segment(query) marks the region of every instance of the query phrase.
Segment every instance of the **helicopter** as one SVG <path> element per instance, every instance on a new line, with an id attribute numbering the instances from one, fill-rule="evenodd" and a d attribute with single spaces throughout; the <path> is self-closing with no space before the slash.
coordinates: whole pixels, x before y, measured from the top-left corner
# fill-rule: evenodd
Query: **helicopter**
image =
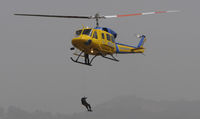
<path id="1" fill-rule="evenodd" d="M 134 54 L 138 53 L 143 54 L 145 49 L 143 46 L 145 41 L 146 41 L 146 36 L 144 35 L 137 35 L 137 37 L 141 39 L 140 40 L 137 46 L 135 46 L 119 43 L 115 41 L 117 37 L 117 33 L 111 29 L 106 27 L 100 27 L 99 24 L 99 19 L 116 18 L 126 17 L 131 16 L 137 16 L 144 15 L 159 14 L 175 12 L 179 12 L 177 11 L 155 11 L 151 12 L 146 12 L 130 14 L 116 15 L 102 16 L 98 13 L 93 16 L 72 16 L 52 15 L 31 14 L 15 14 L 13 15 L 27 16 L 46 17 L 65 18 L 86 19 L 95 19 L 96 21 L 96 27 L 92 28 L 90 28 L 83 26 L 83 28 L 78 30 L 76 30 L 75 35 L 76 35 L 72 40 L 71 42 L 73 46 L 70 50 L 75 50 L 75 49 L 80 51 L 80 53 L 75 53 L 73 54 L 77 56 L 76 60 L 71 57 L 72 62 L 83 64 L 85 65 L 92 66 L 92 63 L 94 59 L 98 56 L 102 56 L 104 58 L 118 62 L 120 61 L 114 57 L 114 54 Z M 85 58 L 84 59 L 83 61 L 79 61 L 80 56 L 81 57 Z M 90 56 L 94 56 L 91 58 L 90 60 Z"/>

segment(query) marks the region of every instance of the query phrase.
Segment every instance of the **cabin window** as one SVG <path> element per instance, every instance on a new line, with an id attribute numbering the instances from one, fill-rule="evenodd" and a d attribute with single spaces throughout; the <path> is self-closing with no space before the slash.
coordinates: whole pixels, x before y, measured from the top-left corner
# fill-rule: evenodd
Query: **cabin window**
<path id="1" fill-rule="evenodd" d="M 97 33 L 98 32 L 94 31 L 93 36 L 93 38 L 98 39 Z"/>
<path id="2" fill-rule="evenodd" d="M 115 40 L 113 36 L 112 37 L 111 35 L 111 40 L 114 44 Z"/>
<path id="3" fill-rule="evenodd" d="M 88 35 L 90 36 L 91 34 L 91 29 L 84 29 L 83 33 L 81 34 Z"/>
<path id="4" fill-rule="evenodd" d="M 107 40 L 111 41 L 110 40 L 110 35 L 108 34 L 106 34 Z"/>
<path id="5" fill-rule="evenodd" d="M 102 33 L 102 39 L 105 39 L 104 33 Z"/>
<path id="6" fill-rule="evenodd" d="M 81 30 L 77 30 L 75 34 L 77 35 L 75 36 L 80 36 L 82 31 L 82 28 Z"/>

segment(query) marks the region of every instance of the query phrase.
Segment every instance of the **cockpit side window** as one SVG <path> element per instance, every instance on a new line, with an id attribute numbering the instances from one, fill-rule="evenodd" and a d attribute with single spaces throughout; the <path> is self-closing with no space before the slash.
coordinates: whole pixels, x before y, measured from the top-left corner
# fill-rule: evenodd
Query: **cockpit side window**
<path id="1" fill-rule="evenodd" d="M 81 30 L 77 30 L 75 34 L 77 35 L 75 36 L 80 36 L 82 31 L 82 28 Z"/>
<path id="2" fill-rule="evenodd" d="M 84 29 L 83 33 L 82 34 L 90 36 L 91 34 L 91 29 Z"/>
<path id="3" fill-rule="evenodd" d="M 94 31 L 93 36 L 93 38 L 98 39 L 98 36 L 96 31 Z"/>
<path id="4" fill-rule="evenodd" d="M 104 33 L 102 33 L 102 39 L 105 39 Z"/>

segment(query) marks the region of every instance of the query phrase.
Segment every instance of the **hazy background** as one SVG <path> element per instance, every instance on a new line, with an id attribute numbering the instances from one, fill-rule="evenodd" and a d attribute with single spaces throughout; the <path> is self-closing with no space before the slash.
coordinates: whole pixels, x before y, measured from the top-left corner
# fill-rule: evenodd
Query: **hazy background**
<path id="1" fill-rule="evenodd" d="M 199 0 L 103 0 L 1 0 L 0 3 L 0 105 L 3 107 L 16 106 L 28 111 L 38 109 L 46 111 L 65 113 L 76 113 L 85 110 L 80 104 L 80 99 L 83 95 L 88 96 L 88 100 L 93 106 L 104 103 L 118 96 L 124 96 L 133 95 L 147 99 L 160 100 L 177 100 L 181 99 L 188 100 L 200 100 L 199 74 L 200 72 L 200 57 L 199 53 L 200 49 L 199 33 L 200 29 Z M 24 17 L 14 16 L 14 13 L 56 14 L 61 15 L 93 15 L 98 12 L 103 15 L 127 14 L 132 13 L 153 11 L 156 10 L 181 10 L 180 13 L 128 17 L 119 19 L 108 19 L 100 21 L 100 25 L 111 28 L 118 33 L 118 37 L 116 41 L 119 42 L 135 45 L 139 42 L 133 34 L 141 33 L 147 35 L 147 41 L 145 44 L 146 49 L 145 56 L 132 54 L 128 55 L 118 55 L 119 63 L 107 60 L 100 57 L 95 60 L 92 67 L 85 66 L 73 63 L 70 59 L 73 53 L 69 50 L 71 47 L 71 40 L 74 36 L 75 30 L 82 28 L 81 24 L 88 26 L 94 27 L 94 20 L 65 19 L 53 18 Z"/>

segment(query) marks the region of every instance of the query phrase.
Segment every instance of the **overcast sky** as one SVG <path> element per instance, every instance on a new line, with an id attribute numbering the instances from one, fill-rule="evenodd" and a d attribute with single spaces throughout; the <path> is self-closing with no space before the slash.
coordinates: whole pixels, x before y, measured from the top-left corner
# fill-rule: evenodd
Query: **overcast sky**
<path id="1" fill-rule="evenodd" d="M 200 38 L 199 33 L 200 29 L 199 0 L 1 0 L 0 3 L 0 105 L 5 107 L 14 105 L 30 111 L 37 109 L 54 112 L 71 113 L 83 111 L 83 107 L 80 104 L 80 99 L 83 95 L 88 96 L 88 101 L 94 106 L 105 102 L 115 97 L 126 95 L 134 95 L 145 98 L 158 100 L 162 99 L 169 100 L 183 99 L 190 100 L 200 100 L 200 82 L 199 78 L 200 68 L 200 59 L 199 50 Z M 156 10 L 180 10 L 180 13 L 128 17 L 117 19 L 100 20 L 100 25 L 108 27 L 112 29 L 118 33 L 117 42 L 124 43 L 131 45 L 135 45 L 139 42 L 134 35 L 139 33 L 147 35 L 145 56 L 137 54 L 123 55 L 116 55 L 120 62 L 114 62 L 100 57 L 94 60 L 92 67 L 85 66 L 73 63 L 70 59 L 73 52 L 69 50 L 72 47 L 71 40 L 74 36 L 75 30 L 80 29 L 82 24 L 93 27 L 95 22 L 91 20 L 48 18 L 29 17 L 13 16 L 14 13 L 56 14 L 61 15 L 93 15 L 98 12 L 103 15 L 127 14 L 132 13 L 153 11 Z"/>

